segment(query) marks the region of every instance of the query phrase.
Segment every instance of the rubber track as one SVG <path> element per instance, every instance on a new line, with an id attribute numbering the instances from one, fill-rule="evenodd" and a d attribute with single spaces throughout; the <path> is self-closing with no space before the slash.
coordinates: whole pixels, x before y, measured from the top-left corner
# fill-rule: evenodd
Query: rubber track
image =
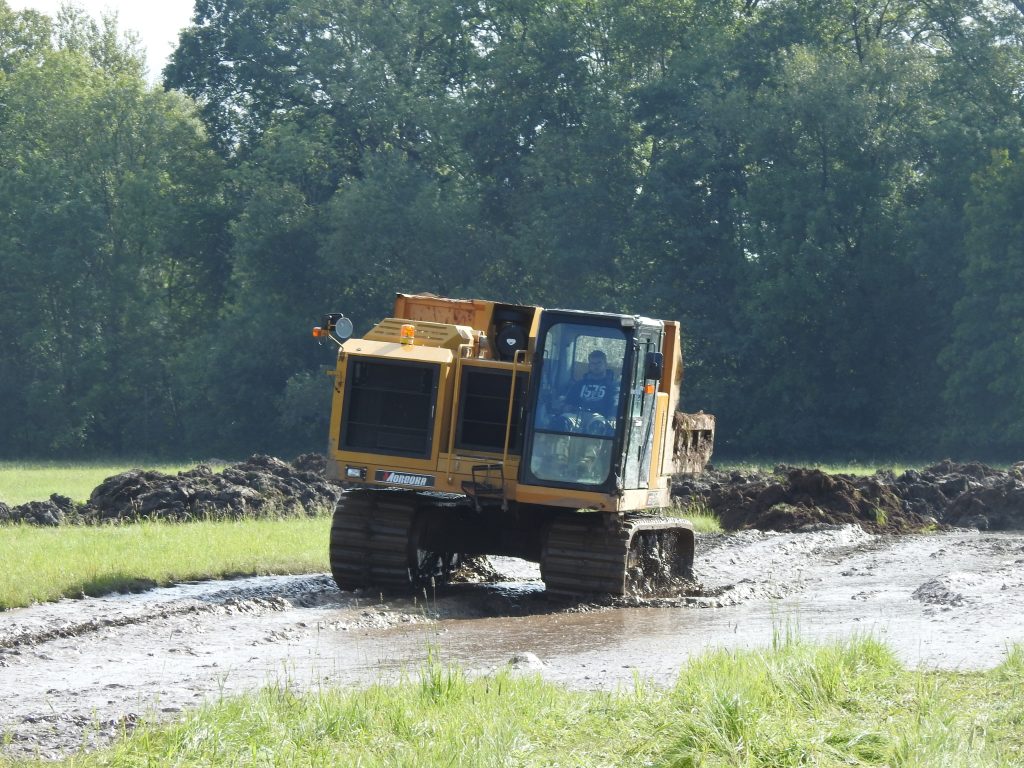
<path id="1" fill-rule="evenodd" d="M 374 490 L 370 491 L 353 490 L 344 494 L 336 505 L 331 531 L 329 552 L 332 574 L 339 588 L 346 590 L 374 587 L 392 589 L 404 589 L 410 586 L 410 548 L 409 539 L 417 504 L 415 496 L 407 492 Z"/>
<path id="2" fill-rule="evenodd" d="M 627 571 L 638 567 L 643 560 L 629 550 L 641 541 L 638 533 L 651 531 L 670 532 L 689 542 L 692 548 L 692 526 L 686 520 L 671 518 L 655 518 L 643 516 L 621 519 L 610 518 L 606 515 L 577 513 L 558 516 L 549 526 L 541 558 L 541 574 L 548 593 L 571 595 L 604 594 L 619 596 L 627 594 L 631 582 L 627 578 Z M 680 577 L 689 577 L 690 573 L 676 573 Z M 692 549 L 689 558 L 692 564 Z"/>

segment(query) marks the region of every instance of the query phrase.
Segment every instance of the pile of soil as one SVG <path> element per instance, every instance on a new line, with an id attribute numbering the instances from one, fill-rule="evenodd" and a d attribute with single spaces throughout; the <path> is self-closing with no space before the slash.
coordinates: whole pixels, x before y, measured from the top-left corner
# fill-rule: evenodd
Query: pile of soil
<path id="1" fill-rule="evenodd" d="M 874 531 L 893 529 L 900 531 L 922 528 L 929 523 L 915 513 L 905 513 L 900 501 L 892 491 L 873 477 L 861 478 L 828 474 L 817 469 L 795 468 L 778 477 L 726 486 L 715 490 L 707 499 L 709 507 L 717 513 L 725 529 L 732 530 L 750 527 L 765 530 L 783 531 L 829 525 L 859 524 L 866 529 Z"/>
<path id="2" fill-rule="evenodd" d="M 946 460 L 923 470 L 909 470 L 898 476 L 884 470 L 869 476 L 824 473 L 819 469 L 779 466 L 769 473 L 720 472 L 710 468 L 699 477 L 677 477 L 672 491 L 679 503 L 700 502 L 718 516 L 726 530 L 754 529 L 780 531 L 812 530 L 826 526 L 856 524 L 873 533 L 897 533 L 954 526 L 999 530 L 1024 530 L 1024 461 L 1004 471 L 976 463 L 959 464 Z M 217 474 L 207 464 L 173 475 L 137 469 L 108 478 L 93 491 L 87 504 L 80 505 L 61 495 L 12 507 L 0 503 L 0 522 L 23 522 L 34 525 L 89 524 L 154 519 L 177 521 L 318 514 L 333 509 L 342 492 L 342 486 L 325 481 L 326 459 L 319 454 L 305 454 L 290 464 L 272 457 L 256 455 L 243 462 L 226 466 Z"/>
<path id="3" fill-rule="evenodd" d="M 137 469 L 109 477 L 94 490 L 84 506 L 56 494 L 46 501 L 35 501 L 13 507 L 0 503 L 0 523 L 9 522 L 46 526 L 127 522 L 148 519 L 175 521 L 278 517 L 319 514 L 333 509 L 342 491 L 340 486 L 327 482 L 324 477 L 325 460 L 305 454 L 291 464 L 269 456 L 255 455 L 245 461 L 227 466 L 217 474 L 206 464 L 175 475 Z"/>
<path id="4" fill-rule="evenodd" d="M 892 487 L 908 510 L 933 516 L 948 525 L 997 530 L 1024 530 L 1024 462 L 1016 463 L 1007 470 L 1000 470 L 977 463 L 960 464 L 947 460 L 921 471 L 909 470 L 898 477 L 892 479 Z"/>
<path id="5" fill-rule="evenodd" d="M 820 470 L 781 466 L 768 473 L 719 472 L 712 469 L 695 478 L 677 478 L 672 493 L 681 503 L 700 502 L 719 517 L 727 530 L 754 529 L 784 531 L 813 529 L 819 526 L 856 523 L 868 531 L 896 533 L 952 526 L 999 530 L 1024 530 L 1024 461 L 1004 471 L 976 463 L 958 464 L 947 459 L 924 470 L 909 470 L 898 476 L 884 470 L 869 476 L 824 473 Z"/>

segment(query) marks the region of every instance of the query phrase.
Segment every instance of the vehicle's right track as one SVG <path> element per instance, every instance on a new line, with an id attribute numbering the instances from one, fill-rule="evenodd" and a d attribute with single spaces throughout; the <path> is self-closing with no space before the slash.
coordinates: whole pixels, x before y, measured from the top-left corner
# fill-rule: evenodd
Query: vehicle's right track
<path id="1" fill-rule="evenodd" d="M 580 595 L 603 594 L 617 596 L 636 594 L 649 595 L 670 592 L 692 577 L 694 542 L 692 526 L 687 520 L 634 515 L 620 518 L 596 513 L 570 513 L 558 515 L 550 524 L 545 538 L 541 561 L 541 572 L 547 591 L 554 594 Z"/>
<path id="2" fill-rule="evenodd" d="M 383 490 L 357 490 L 344 493 L 335 508 L 330 539 L 330 559 L 332 575 L 341 589 L 357 589 L 375 587 L 390 589 L 404 589 L 410 586 L 410 535 L 416 514 L 417 504 L 416 496 L 410 492 Z"/>

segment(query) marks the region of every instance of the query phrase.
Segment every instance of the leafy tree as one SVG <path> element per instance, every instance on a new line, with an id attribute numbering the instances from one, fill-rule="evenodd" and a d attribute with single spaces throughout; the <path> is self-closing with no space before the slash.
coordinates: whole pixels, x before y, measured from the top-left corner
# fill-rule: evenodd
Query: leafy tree
<path id="1" fill-rule="evenodd" d="M 973 448 L 970 426 L 999 420 L 997 451 L 1019 450 L 1019 412 L 1009 343 L 995 329 L 1013 327 L 1013 232 L 1021 138 L 1024 13 L 1016 2 L 871 0 L 603 0 L 454 5 L 424 0 L 201 0 L 165 74 L 168 94 L 145 89 L 137 49 L 108 18 L 97 23 L 71 8 L 56 19 L 12 10 L 0 0 L 0 301 L 0 392 L 8 401 L 0 448 L 129 450 L 159 444 L 229 453 L 297 450 L 320 446 L 330 381 L 321 372 L 332 356 L 309 342 L 308 329 L 325 310 L 345 310 L 361 330 L 387 312 L 395 290 L 424 290 L 682 319 L 690 371 L 684 405 L 719 412 L 719 446 L 735 453 L 868 455 Z"/>
<path id="2" fill-rule="evenodd" d="M 949 426 L 955 441 L 991 456 L 1019 456 L 1024 448 L 1024 300 L 1024 229 L 1020 215 L 1024 197 L 1024 154 L 1011 158 L 1006 150 L 995 153 L 990 165 L 973 178 L 973 192 L 967 210 L 969 229 L 966 241 L 969 257 L 962 275 L 964 294 L 955 308 L 956 327 L 943 359 L 949 375 L 946 393 L 955 419 Z"/>
<path id="3" fill-rule="evenodd" d="M 169 363 L 183 341 L 218 308 L 217 166 L 189 104 L 179 95 L 146 89 L 140 61 L 130 49 L 110 50 L 112 30 L 83 25 L 62 26 L 66 15 L 54 30 L 58 41 L 75 40 L 68 48 L 43 49 L 35 59 L 13 70 L 0 84 L 0 198 L 6 202 L 0 211 L 0 266 L 5 276 L 0 320 L 5 331 L 0 367 L 5 373 L 2 388 L 9 404 L 3 417 L 2 451 L 19 454 L 79 450 L 157 450 L 177 439 L 178 413 Z"/>
<path id="4" fill-rule="evenodd" d="M 450 9 L 417 0 L 379 7 L 335 0 L 295 3 L 227 0 L 197 4 L 194 26 L 186 31 L 166 75 L 168 84 L 195 96 L 223 154 L 232 161 L 231 185 L 234 201 L 231 294 L 224 311 L 225 327 L 208 341 L 198 341 L 206 372 L 194 389 L 196 412 L 218 414 L 216 429 L 205 419 L 195 421 L 195 433 L 226 447 L 309 446 L 310 435 L 295 435 L 293 422 L 254 418 L 254 403 L 274 403 L 273 412 L 299 412 L 290 379 L 305 381 L 300 391 L 310 391 L 309 372 L 325 360 L 309 342 L 308 329 L 324 310 L 338 307 L 339 293 L 355 299 L 342 308 L 364 323 L 389 307 L 397 271 L 424 286 L 421 276 L 457 274 L 456 260 L 473 239 L 455 238 L 460 215 L 455 143 L 447 140 L 460 120 L 454 112 L 468 36 Z M 448 261 L 444 269 L 426 264 L 429 253 Z M 260 334 L 251 333 L 252 318 L 259 318 Z M 330 390 L 326 377 L 319 377 L 323 394 Z"/>
<path id="5" fill-rule="evenodd" d="M 44 55 L 51 50 L 52 25 L 49 17 L 32 10 L 13 11 L 5 0 L 0 0 L 0 73 L 9 74 L 25 64 L 41 62 Z"/>

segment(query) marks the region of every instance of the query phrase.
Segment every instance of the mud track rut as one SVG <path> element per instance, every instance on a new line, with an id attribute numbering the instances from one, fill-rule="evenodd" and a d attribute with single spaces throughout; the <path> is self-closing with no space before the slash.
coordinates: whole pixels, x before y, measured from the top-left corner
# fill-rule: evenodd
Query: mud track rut
<path id="1" fill-rule="evenodd" d="M 796 534 L 748 531 L 732 535 L 698 537 L 695 570 L 704 587 L 700 595 L 608 605 L 583 604 L 544 595 L 536 567 L 513 559 L 494 562 L 507 581 L 495 584 L 460 584 L 410 599 L 336 590 L 329 575 L 262 578 L 188 585 L 136 595 L 68 601 L 0 613 L 0 743 L 5 754 L 54 757 L 106 742 L 141 719 L 174 717 L 204 701 L 282 681 L 298 689 L 322 684 L 361 685 L 416 672 L 430 649 L 476 673 L 484 673 L 528 651 L 545 663 L 538 671 L 546 678 L 573 687 L 631 686 L 635 675 L 667 684 L 687 658 L 710 647 L 769 647 L 776 633 L 791 630 L 816 641 L 870 633 L 889 643 L 907 664 L 951 668 L 991 667 L 1001 661 L 1011 643 L 1024 642 L 1024 534 L 960 532 L 883 538 L 851 526 Z"/>

